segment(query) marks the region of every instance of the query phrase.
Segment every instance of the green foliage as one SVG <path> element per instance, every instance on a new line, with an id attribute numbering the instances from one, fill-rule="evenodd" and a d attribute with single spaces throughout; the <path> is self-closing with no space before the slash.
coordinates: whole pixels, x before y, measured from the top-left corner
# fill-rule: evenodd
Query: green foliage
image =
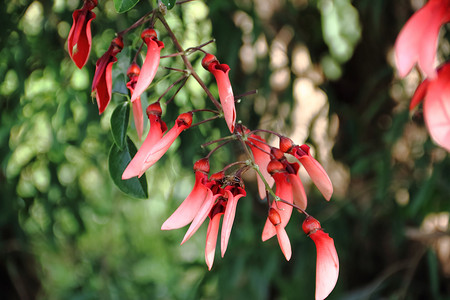
<path id="1" fill-rule="evenodd" d="M 118 148 L 122 150 L 126 145 L 126 139 L 129 122 L 130 106 L 128 102 L 123 103 L 118 105 L 114 110 L 111 117 L 111 129 L 115 144 Z"/>
<path id="2" fill-rule="evenodd" d="M 120 13 L 124 13 L 128 11 L 134 7 L 139 1 L 140 0 L 114 0 L 114 6 L 117 12 Z"/>

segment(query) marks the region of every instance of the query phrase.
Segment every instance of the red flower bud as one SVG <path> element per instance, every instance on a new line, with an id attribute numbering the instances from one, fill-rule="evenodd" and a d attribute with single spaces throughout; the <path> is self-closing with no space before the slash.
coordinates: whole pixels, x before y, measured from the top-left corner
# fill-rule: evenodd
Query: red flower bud
<path id="1" fill-rule="evenodd" d="M 208 54 L 204 55 L 206 56 L 202 59 L 202 65 L 207 71 L 208 69 L 210 64 L 214 62 L 214 63 L 218 63 L 218 62 L 217 58 L 213 55 L 208 53 Z"/>
<path id="2" fill-rule="evenodd" d="M 159 102 L 154 102 L 156 103 L 151 104 L 147 107 L 146 112 L 149 118 L 151 114 L 152 115 L 161 116 L 162 112 L 161 107 Z"/>
<path id="3" fill-rule="evenodd" d="M 284 172 L 285 170 L 285 168 L 282 163 L 275 159 L 273 161 L 272 159 L 268 165 L 267 170 L 272 176 L 275 173 L 280 172 Z"/>
<path id="4" fill-rule="evenodd" d="M 141 37 L 145 43 L 148 43 L 149 41 L 149 39 L 157 39 L 157 34 L 155 30 L 150 28 L 146 28 L 141 34 Z"/>
<path id="5" fill-rule="evenodd" d="M 273 155 L 275 159 L 280 160 L 283 158 L 284 158 L 284 152 L 277 148 L 273 147 L 271 147 L 271 154 Z"/>
<path id="6" fill-rule="evenodd" d="M 279 225 L 281 222 L 281 217 L 279 213 L 278 213 L 276 209 L 270 207 L 268 216 L 271 223 L 275 226 Z"/>
<path id="7" fill-rule="evenodd" d="M 280 137 L 280 141 L 279 146 L 281 151 L 285 153 L 290 153 L 290 152 L 294 146 L 294 145 L 293 141 L 289 138 L 285 137 L 281 136 L 283 137 Z"/>
<path id="8" fill-rule="evenodd" d="M 209 159 L 207 158 L 203 158 L 194 163 L 194 167 L 193 168 L 195 172 L 199 171 L 205 173 L 209 173 L 210 169 Z"/>
<path id="9" fill-rule="evenodd" d="M 134 61 L 130 66 L 127 71 L 127 75 L 130 80 L 131 78 L 139 75 L 140 73 L 140 68 Z"/>
<path id="10" fill-rule="evenodd" d="M 321 226 L 318 220 L 317 220 L 311 216 L 307 216 L 302 225 L 302 228 L 305 233 L 305 234 L 309 235 L 309 234 L 314 232 L 321 228 Z"/>

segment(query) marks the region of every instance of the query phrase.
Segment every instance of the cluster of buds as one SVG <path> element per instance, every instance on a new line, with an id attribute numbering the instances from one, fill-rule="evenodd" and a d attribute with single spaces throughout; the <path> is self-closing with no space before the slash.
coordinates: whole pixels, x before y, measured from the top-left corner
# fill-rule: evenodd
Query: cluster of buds
<path id="1" fill-rule="evenodd" d="M 416 63 L 422 71 L 427 77 L 418 87 L 410 103 L 410 110 L 413 110 L 424 98 L 424 103 L 423 110 L 425 123 L 432 138 L 437 144 L 449 151 L 450 151 L 450 102 L 447 95 L 450 88 L 450 63 L 446 62 L 436 69 L 434 65 L 437 49 L 439 32 L 441 27 L 450 21 L 450 0 L 430 0 L 408 20 L 398 36 L 395 45 L 395 52 L 396 64 L 400 77 L 405 77 L 411 70 Z"/>
<path id="2" fill-rule="evenodd" d="M 151 28 L 147 28 L 141 32 L 142 44 L 137 53 L 146 45 L 147 52 L 141 68 L 138 64 L 135 57 L 127 71 L 128 81 L 127 86 L 130 91 L 130 98 L 137 135 L 140 141 L 144 133 L 143 111 L 140 97 L 151 84 L 157 73 L 164 44 L 159 40 L 154 27 L 157 20 L 161 22 L 178 51 L 165 57 L 181 57 L 186 67 L 182 77 L 168 88 L 172 89 L 177 83 L 182 83 L 173 97 L 183 86 L 188 76 L 194 77 L 203 89 L 216 109 L 202 109 L 179 114 L 170 130 L 162 119 L 163 113 L 160 102 L 166 91 L 158 100 L 147 107 L 146 113 L 149 120 L 150 128 L 139 149 L 123 169 L 122 180 L 140 177 L 165 154 L 177 138 L 185 130 L 223 116 L 230 135 L 203 145 L 206 146 L 220 143 L 205 156 L 194 164 L 195 182 L 191 192 L 172 215 L 162 225 L 161 230 L 177 229 L 189 225 L 181 244 L 185 243 L 199 228 L 208 217 L 209 221 L 206 238 L 205 259 L 208 269 L 212 269 L 220 224 L 222 218 L 221 240 L 220 245 L 222 258 L 226 251 L 235 217 L 238 201 L 247 195 L 242 177 L 245 172 L 253 170 L 257 173 L 259 198 L 267 200 L 267 219 L 262 230 L 262 240 L 266 241 L 276 235 L 282 252 L 286 260 L 290 260 L 292 253 L 290 241 L 285 229 L 294 209 L 305 216 L 303 230 L 315 243 L 317 251 L 316 299 L 324 299 L 333 289 L 338 278 L 339 264 L 333 240 L 321 228 L 319 222 L 306 212 L 307 198 L 299 173 L 302 165 L 326 200 L 330 200 L 333 192 L 333 186 L 326 172 L 317 160 L 313 158 L 307 145 L 297 145 L 290 139 L 275 132 L 261 129 L 251 130 L 236 121 L 235 98 L 229 76 L 230 67 L 226 64 L 221 64 L 215 56 L 200 49 L 210 42 L 184 51 L 159 10 L 153 10 L 127 29 L 118 33 L 105 53 L 97 62 L 92 88 L 96 98 L 100 115 L 104 112 L 111 100 L 112 84 L 111 72 L 113 65 L 117 60 L 116 55 L 124 48 L 124 34 L 146 22 L 151 22 Z M 74 22 L 69 39 L 69 53 L 79 68 L 85 64 L 90 51 L 90 22 L 96 16 L 91 11 L 98 1 L 85 0 L 83 8 L 74 14 Z M 231 142 L 238 143 L 247 156 L 246 160 L 233 162 L 221 170 L 210 175 L 210 160 L 216 150 Z M 218 90 L 219 101 L 217 101 L 190 64 L 186 54 L 198 51 L 203 53 L 202 65 L 215 79 Z M 214 112 L 215 116 L 193 124 L 194 113 L 200 111 Z M 262 132 L 272 134 L 279 138 L 279 147 L 273 147 L 258 133 Z M 298 162 L 288 162 L 287 155 L 295 158 Z"/>

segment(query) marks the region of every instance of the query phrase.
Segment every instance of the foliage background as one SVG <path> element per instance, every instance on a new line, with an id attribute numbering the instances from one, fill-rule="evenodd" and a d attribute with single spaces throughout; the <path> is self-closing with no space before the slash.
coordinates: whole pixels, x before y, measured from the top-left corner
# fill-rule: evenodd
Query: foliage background
<path id="1" fill-rule="evenodd" d="M 286 263 L 275 239 L 262 243 L 260 237 L 266 214 L 265 204 L 257 200 L 254 178 L 246 178 L 248 196 L 240 201 L 228 251 L 222 260 L 217 256 L 212 272 L 208 272 L 203 257 L 205 227 L 187 243 L 179 247 L 184 231 L 160 232 L 160 225 L 186 196 L 193 185 L 192 163 L 207 153 L 198 145 L 227 133 L 222 121 L 187 131 L 160 162 L 147 172 L 149 195 L 148 200 L 137 200 L 124 195 L 113 184 L 108 172 L 108 152 L 113 140 L 109 130 L 112 107 L 100 116 L 90 96 L 90 86 L 96 59 L 106 50 L 114 33 L 129 26 L 153 5 L 145 0 L 125 14 L 116 14 L 113 1 L 100 1 L 93 27 L 93 47 L 89 63 L 80 71 L 68 58 L 66 40 L 72 22 L 71 13 L 82 5 L 77 1 L 42 1 L 14 0 L 0 6 L 0 112 L 1 116 L 0 139 L 0 285 L 4 299 L 312 299 L 314 292 L 315 266 L 315 246 L 300 230 L 302 219 L 293 217 L 287 229 L 293 246 L 293 259 Z M 236 95 L 258 88 L 258 95 L 244 98 L 238 107 L 238 117 L 251 128 L 257 127 L 275 130 L 290 136 L 298 143 L 308 142 L 329 173 L 336 190 L 331 202 L 326 204 L 314 187 L 309 190 L 309 212 L 318 218 L 335 241 L 341 264 L 339 281 L 329 299 L 450 299 L 449 185 L 450 163 L 448 154 L 430 141 L 419 112 L 411 115 L 407 109 L 409 99 L 421 78 L 415 70 L 403 82 L 397 78 L 393 66 L 392 48 L 396 35 L 407 19 L 424 1 L 275 0 L 231 1 L 209 0 L 185 4 L 170 11 L 166 18 L 184 47 L 195 46 L 214 37 L 217 43 L 206 48 L 231 67 L 231 79 Z M 187 87 L 174 101 L 181 109 L 168 108 L 165 118 L 172 120 L 182 111 L 205 106 L 206 98 L 195 82 L 189 81 Z M 124 49 L 114 70 L 115 91 L 124 92 L 124 75 L 134 48 L 130 46 Z M 218 170 L 240 153 L 238 147 L 220 151 L 214 158 L 213 170 Z M 161 71 L 162 80 L 153 86 L 144 102 L 151 102 L 176 78 Z M 450 48 L 444 31 L 439 48 L 440 59 L 447 57 Z M 199 65 L 201 55 L 192 55 L 192 60 L 202 78 L 211 80 Z M 158 25 L 169 54 L 174 51 L 162 28 Z M 116 93 L 110 106 L 115 106 L 126 99 Z M 173 59 L 161 62 L 179 68 L 180 61 Z M 136 44 L 138 32 L 128 38 L 129 45 Z"/>

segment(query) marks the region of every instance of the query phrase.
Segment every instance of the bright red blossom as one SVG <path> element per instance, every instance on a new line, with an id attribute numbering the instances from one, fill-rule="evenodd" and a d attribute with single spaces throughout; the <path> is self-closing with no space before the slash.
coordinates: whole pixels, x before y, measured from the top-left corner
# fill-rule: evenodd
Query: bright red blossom
<path id="1" fill-rule="evenodd" d="M 157 71 L 159 65 L 160 59 L 160 52 L 163 47 L 164 49 L 164 43 L 157 39 L 157 35 L 154 29 L 147 28 L 142 32 L 141 37 L 147 46 L 147 52 L 135 89 L 135 91 L 131 98 L 132 102 L 136 101 L 141 94 L 146 90 L 153 80 Z"/>
<path id="2" fill-rule="evenodd" d="M 228 65 L 224 64 L 220 64 L 216 57 L 211 54 L 206 54 L 202 61 L 202 66 L 207 70 L 213 74 L 216 80 L 218 86 L 219 96 L 223 111 L 225 120 L 231 133 L 235 132 L 234 131 L 236 119 L 236 114 L 234 96 L 228 74 L 230 69 Z"/>
<path id="3" fill-rule="evenodd" d="M 99 58 L 96 64 L 96 68 L 92 85 L 92 92 L 95 92 L 95 94 L 99 110 L 99 114 L 103 113 L 109 103 L 111 98 L 112 88 L 112 68 L 113 64 L 117 61 L 116 55 L 121 52 L 124 46 L 123 42 L 122 37 L 118 36 L 119 37 L 114 38 L 110 46 L 106 52 Z"/>
<path id="4" fill-rule="evenodd" d="M 85 0 L 83 7 L 79 10 L 75 10 L 72 16 L 73 18 L 73 24 L 69 33 L 68 40 L 68 48 L 69 54 L 71 58 L 77 66 L 80 70 L 86 63 L 90 53 L 92 40 L 91 35 L 91 21 L 96 18 L 96 14 L 91 10 L 97 6 L 97 0 Z"/>
<path id="5" fill-rule="evenodd" d="M 256 134 L 252 134 L 247 137 L 246 143 L 250 148 L 252 152 L 255 162 L 258 165 L 259 169 L 267 183 L 272 187 L 274 183 L 274 178 L 267 172 L 267 167 L 271 159 L 270 154 L 270 146 L 268 146 L 265 140 Z M 260 198 L 263 199 L 266 197 L 266 188 L 264 183 L 260 176 L 257 176 L 258 189 Z"/>
<path id="6" fill-rule="evenodd" d="M 410 103 L 410 110 L 414 109 L 424 98 L 424 103 L 423 107 L 425 123 L 432 138 L 437 144 L 449 151 L 450 151 L 450 63 L 447 63 L 438 69 L 436 78 L 424 80 L 418 87 Z"/>
<path id="7" fill-rule="evenodd" d="M 333 239 L 328 234 L 324 232 L 317 220 L 310 216 L 308 216 L 303 223 L 302 227 L 305 233 L 312 239 L 316 246 L 317 255 L 316 268 L 316 288 L 315 299 L 320 300 L 325 299 L 335 287 L 339 273 L 339 261 Z"/>
<path id="8" fill-rule="evenodd" d="M 409 19 L 399 34 L 395 44 L 395 54 L 397 67 L 400 77 L 404 77 L 409 73 L 413 66 L 417 63 L 422 70 L 428 77 L 433 78 L 437 75 L 434 66 L 438 41 L 439 30 L 442 25 L 450 21 L 450 0 L 430 0 Z"/>

